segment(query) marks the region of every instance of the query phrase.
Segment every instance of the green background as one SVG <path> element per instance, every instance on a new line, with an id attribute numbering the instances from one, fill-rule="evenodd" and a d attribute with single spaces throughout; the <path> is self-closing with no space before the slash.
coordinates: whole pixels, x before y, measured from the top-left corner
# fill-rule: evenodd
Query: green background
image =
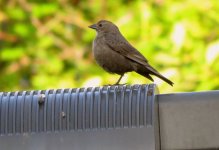
<path id="1" fill-rule="evenodd" d="M 115 83 L 120 76 L 106 73 L 96 64 L 93 58 L 91 49 L 92 41 L 95 37 L 96 33 L 87 26 L 96 22 L 101 19 L 106 19 L 112 21 L 117 25 L 124 36 L 149 60 L 150 64 L 165 76 L 170 79 L 176 84 L 172 87 L 158 79 L 154 78 L 159 87 L 160 93 L 210 90 L 219 89 L 219 4 L 218 0 L 151 0 L 144 1 L 140 0 L 117 0 L 113 1 L 100 0 L 29 0 L 0 0 L 0 91 L 8 91 L 37 89 L 60 88 L 69 88 L 95 86 Z M 135 73 L 127 73 L 120 83 L 137 84 L 151 83 L 150 81 Z"/>

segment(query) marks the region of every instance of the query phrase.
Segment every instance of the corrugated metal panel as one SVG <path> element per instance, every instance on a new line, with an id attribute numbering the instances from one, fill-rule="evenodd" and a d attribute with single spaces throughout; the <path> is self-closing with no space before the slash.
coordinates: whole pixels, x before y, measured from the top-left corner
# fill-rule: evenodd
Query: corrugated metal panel
<path id="1" fill-rule="evenodd" d="M 0 93 L 0 135 L 8 135 L 28 133 L 46 132 L 65 131 L 71 130 L 76 131 L 105 129 L 142 127 L 151 126 L 153 125 L 154 89 L 154 85 L 135 85 L 131 86 L 109 86 L 89 88 L 66 89 L 38 91 L 8 92 Z"/>

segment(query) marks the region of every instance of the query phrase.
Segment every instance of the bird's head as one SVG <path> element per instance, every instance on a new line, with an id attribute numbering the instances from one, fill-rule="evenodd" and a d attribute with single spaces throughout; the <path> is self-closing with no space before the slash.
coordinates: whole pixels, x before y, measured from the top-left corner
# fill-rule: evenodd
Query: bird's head
<path id="1" fill-rule="evenodd" d="M 95 24 L 89 26 L 89 28 L 91 28 L 97 31 L 97 33 L 111 33 L 118 32 L 119 30 L 117 26 L 111 22 L 106 20 L 101 20 L 99 21 Z"/>

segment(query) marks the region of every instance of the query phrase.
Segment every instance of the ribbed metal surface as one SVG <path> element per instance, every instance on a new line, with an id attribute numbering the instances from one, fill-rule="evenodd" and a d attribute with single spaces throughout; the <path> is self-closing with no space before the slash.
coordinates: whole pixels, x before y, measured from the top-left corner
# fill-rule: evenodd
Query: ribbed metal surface
<path id="1" fill-rule="evenodd" d="M 88 88 L 66 89 L 39 91 L 8 92 L 7 93 L 0 92 L 0 135 L 40 132 L 50 132 L 68 130 L 84 130 L 97 129 L 120 128 L 138 127 L 151 126 L 153 123 L 153 111 L 152 113 L 154 94 L 154 85 L 135 85 L 131 86 L 111 86 Z"/>

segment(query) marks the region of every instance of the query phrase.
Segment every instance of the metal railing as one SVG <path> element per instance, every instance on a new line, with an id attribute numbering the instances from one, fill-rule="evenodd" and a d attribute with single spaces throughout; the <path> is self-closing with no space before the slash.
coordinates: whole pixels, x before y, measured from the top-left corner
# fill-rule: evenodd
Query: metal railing
<path id="1" fill-rule="evenodd" d="M 128 85 L 110 86 L 87 88 L 64 89 L 12 92 L 0 92 L 0 149 L 14 149 L 18 150 L 35 149 L 47 150 L 70 149 L 108 150 L 117 149 L 131 150 L 136 149 L 142 150 L 167 149 L 207 149 L 219 147 L 219 91 L 215 91 L 191 93 L 158 94 L 155 84 L 149 85 Z"/>

